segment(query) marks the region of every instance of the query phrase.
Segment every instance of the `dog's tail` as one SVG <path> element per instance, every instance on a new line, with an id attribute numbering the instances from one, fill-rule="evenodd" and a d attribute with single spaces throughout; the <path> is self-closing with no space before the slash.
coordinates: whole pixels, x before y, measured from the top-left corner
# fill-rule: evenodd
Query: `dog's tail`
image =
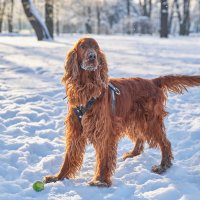
<path id="1" fill-rule="evenodd" d="M 178 75 L 172 76 L 174 75 L 171 75 L 167 76 L 163 76 L 153 79 L 154 84 L 159 87 L 166 91 L 182 94 L 185 89 L 187 92 L 187 87 L 200 86 L 200 76 L 194 76 Z"/>

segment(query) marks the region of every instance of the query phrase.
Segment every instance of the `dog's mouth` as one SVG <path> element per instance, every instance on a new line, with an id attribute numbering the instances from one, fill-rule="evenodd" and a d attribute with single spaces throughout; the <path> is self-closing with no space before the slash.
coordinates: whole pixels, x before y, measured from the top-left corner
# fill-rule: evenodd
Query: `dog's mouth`
<path id="1" fill-rule="evenodd" d="M 89 71 L 93 71 L 97 70 L 98 66 L 99 65 L 95 62 L 88 62 L 90 63 L 83 62 L 80 67 L 84 70 Z"/>

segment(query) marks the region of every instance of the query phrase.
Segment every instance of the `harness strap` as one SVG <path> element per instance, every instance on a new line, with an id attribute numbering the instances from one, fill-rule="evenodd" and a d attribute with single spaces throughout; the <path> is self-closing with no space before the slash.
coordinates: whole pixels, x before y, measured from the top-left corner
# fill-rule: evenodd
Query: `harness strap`
<path id="1" fill-rule="evenodd" d="M 85 107 L 81 105 L 82 106 L 78 106 L 74 108 L 73 109 L 75 113 L 78 118 L 79 122 L 81 123 L 82 118 L 85 113 L 90 110 L 90 109 L 94 104 L 96 100 L 96 98 L 92 97 L 87 103 Z M 112 106 L 112 113 L 115 114 L 116 100 L 116 95 L 120 95 L 120 93 L 119 89 L 115 87 L 112 83 L 109 83 L 109 87 L 111 92 Z"/>
<path id="2" fill-rule="evenodd" d="M 109 85 L 110 89 L 114 91 L 116 93 L 114 94 L 120 95 L 120 90 L 117 88 L 110 82 L 108 85 Z"/>
<path id="3" fill-rule="evenodd" d="M 111 91 L 112 106 L 112 113 L 115 114 L 116 101 L 116 97 L 115 94 L 120 95 L 120 93 L 119 89 L 115 87 L 112 83 L 109 83 L 109 87 Z"/>

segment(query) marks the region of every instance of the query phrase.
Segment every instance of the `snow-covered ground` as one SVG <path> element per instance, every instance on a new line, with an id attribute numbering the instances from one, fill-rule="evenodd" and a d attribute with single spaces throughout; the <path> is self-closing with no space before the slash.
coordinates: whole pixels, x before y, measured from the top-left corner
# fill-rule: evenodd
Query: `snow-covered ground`
<path id="1" fill-rule="evenodd" d="M 28 199 L 49 200 L 60 199 L 87 200 L 91 199 L 98 200 L 104 199 L 123 200 L 133 199 L 138 200 L 147 199 L 174 200 L 178 199 L 185 200 L 200 200 L 200 88 L 193 88 L 183 95 L 170 94 L 166 109 L 171 113 L 166 119 L 167 134 L 172 144 L 175 159 L 172 168 L 163 175 L 157 175 L 150 172 L 151 166 L 160 162 L 160 154 L 159 150 L 150 149 L 146 146 L 144 153 L 135 158 L 122 161 L 122 154 L 132 148 L 132 144 L 128 139 L 124 139 L 120 142 L 118 150 L 118 162 L 116 172 L 113 178 L 113 185 L 109 188 L 90 187 L 87 183 L 92 177 L 95 163 L 95 154 L 92 145 L 87 147 L 83 167 L 75 179 L 45 185 L 45 190 L 38 193 L 32 190 L 32 184 L 37 180 L 42 180 L 43 176 L 56 173 L 62 161 L 65 147 L 64 140 L 64 120 L 67 110 L 66 101 L 61 100 L 65 96 L 64 87 L 59 83 L 63 72 L 63 62 L 67 51 L 81 35 L 68 35 L 64 37 L 56 38 L 54 42 L 37 42 L 35 37 L 23 36 L 10 37 L 6 36 L 0 36 L 0 161 L 0 200 Z M 150 78 L 168 74 L 181 74 L 200 75 L 200 37 L 160 39 L 155 37 L 103 36 L 94 36 L 107 56 L 110 69 L 110 75 L 116 77 L 126 77 L 137 76 Z"/>

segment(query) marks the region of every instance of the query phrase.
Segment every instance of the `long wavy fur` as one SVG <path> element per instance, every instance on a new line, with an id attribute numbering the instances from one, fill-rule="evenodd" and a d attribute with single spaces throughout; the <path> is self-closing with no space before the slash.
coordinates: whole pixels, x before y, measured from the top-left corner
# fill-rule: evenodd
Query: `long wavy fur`
<path id="1" fill-rule="evenodd" d="M 162 154 L 162 159 L 160 165 L 153 168 L 152 170 L 157 173 L 161 173 L 171 166 L 171 161 L 173 157 L 170 143 L 166 136 L 164 124 L 164 117 L 168 114 L 165 110 L 165 104 L 167 97 L 166 92 L 182 93 L 187 87 L 200 86 L 200 76 L 167 76 L 156 78 L 151 80 L 139 78 L 108 78 L 108 69 L 106 59 L 104 53 L 100 50 L 97 51 L 99 62 L 98 70 L 92 72 L 88 72 L 80 69 L 79 57 L 78 46 L 80 40 L 68 54 L 66 58 L 64 67 L 65 71 L 62 81 L 65 86 L 69 102 L 69 110 L 66 119 L 66 145 L 65 158 L 60 170 L 56 176 L 51 176 L 45 177 L 45 181 L 50 182 L 74 177 L 76 173 L 81 167 L 85 150 L 86 143 L 92 143 L 96 152 L 96 166 L 94 176 L 90 184 L 100 186 L 103 184 L 109 186 L 112 184 L 111 177 L 116 167 L 117 145 L 120 138 L 127 136 L 135 143 L 135 147 L 129 152 L 124 155 L 124 159 L 138 155 L 143 151 L 145 141 L 152 147 L 159 147 Z M 98 97 L 92 108 L 84 115 L 80 124 L 73 110 L 74 106 L 84 105 L 93 97 Z M 119 96 L 116 96 L 116 113 L 112 113 L 111 104 L 111 95 L 108 86 L 109 81 L 119 89 L 121 93 Z M 93 39 L 88 38 L 88 40 L 95 42 Z M 87 43 L 87 38 L 83 38 Z"/>

